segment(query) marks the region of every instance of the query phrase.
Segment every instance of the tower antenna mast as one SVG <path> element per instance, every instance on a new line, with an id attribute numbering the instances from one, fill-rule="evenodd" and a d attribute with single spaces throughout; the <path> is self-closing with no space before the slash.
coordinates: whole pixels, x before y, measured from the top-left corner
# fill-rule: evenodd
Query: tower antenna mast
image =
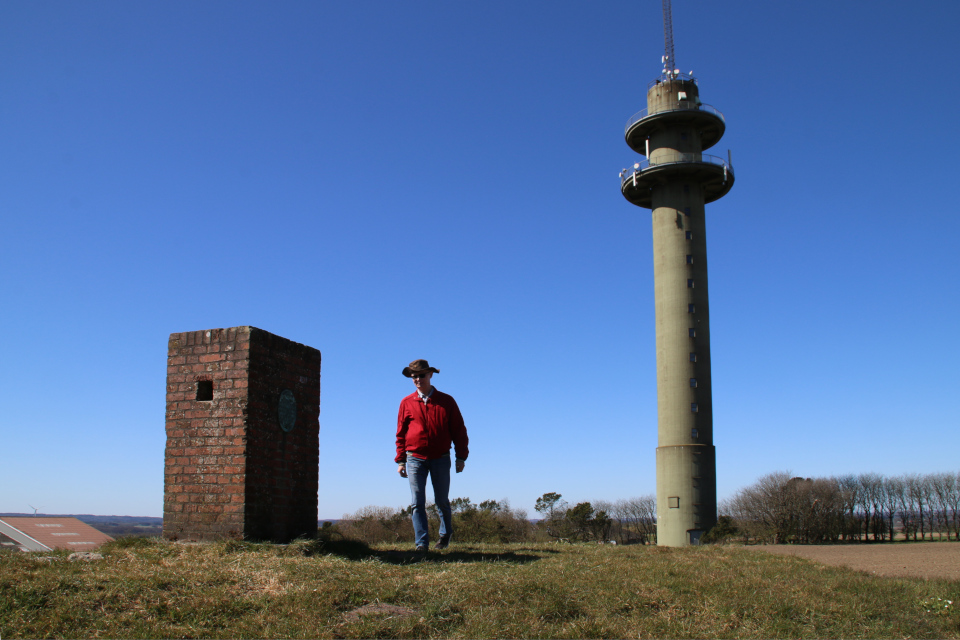
<path id="1" fill-rule="evenodd" d="M 663 63 L 664 67 L 663 71 L 665 75 L 671 76 L 675 69 L 679 69 L 674 58 L 674 48 L 672 23 L 671 0 L 662 0 L 664 26 L 665 52 Z"/>

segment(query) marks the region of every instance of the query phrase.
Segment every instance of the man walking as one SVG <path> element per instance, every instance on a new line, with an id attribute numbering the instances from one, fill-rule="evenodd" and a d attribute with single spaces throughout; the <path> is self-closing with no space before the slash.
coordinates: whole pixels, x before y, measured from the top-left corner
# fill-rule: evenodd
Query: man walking
<path id="1" fill-rule="evenodd" d="M 412 361 L 401 373 L 412 380 L 417 390 L 403 399 L 400 404 L 396 438 L 396 461 L 400 477 L 409 478 L 413 511 L 412 517 L 417 551 L 426 552 L 429 546 L 429 536 L 425 497 L 427 476 L 432 480 L 435 503 L 440 513 L 440 536 L 435 548 L 439 550 L 448 546 L 452 533 L 452 518 L 449 500 L 450 469 L 451 465 L 450 452 L 451 442 L 455 445 L 456 473 L 462 472 L 468 455 L 468 436 L 458 405 L 452 397 L 437 390 L 431 384 L 432 375 L 440 371 L 430 366 L 427 360 Z"/>

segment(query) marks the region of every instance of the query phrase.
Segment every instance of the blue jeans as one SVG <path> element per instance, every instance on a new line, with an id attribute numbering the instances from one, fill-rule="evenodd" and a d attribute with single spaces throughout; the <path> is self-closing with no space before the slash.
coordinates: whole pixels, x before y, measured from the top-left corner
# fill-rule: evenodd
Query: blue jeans
<path id="1" fill-rule="evenodd" d="M 440 529 L 439 533 L 441 538 L 448 536 L 452 533 L 452 518 L 448 495 L 449 491 L 451 460 L 450 455 L 430 460 L 423 460 L 407 455 L 406 467 L 411 491 L 412 518 L 415 536 L 416 547 L 429 547 L 429 534 L 426 510 L 426 481 L 429 474 L 433 486 L 434 500 L 440 514 Z"/>

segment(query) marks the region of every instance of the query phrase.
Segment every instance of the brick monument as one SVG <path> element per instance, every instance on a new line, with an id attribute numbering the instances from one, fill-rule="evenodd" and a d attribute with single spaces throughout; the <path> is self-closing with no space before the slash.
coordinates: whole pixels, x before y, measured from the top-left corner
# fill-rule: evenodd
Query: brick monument
<path id="1" fill-rule="evenodd" d="M 167 539 L 210 540 L 229 538 L 283 542 L 302 536 L 314 537 L 317 527 L 320 377 L 321 355 L 319 351 L 250 326 L 171 334 L 168 341 L 164 513 L 163 534 Z"/>

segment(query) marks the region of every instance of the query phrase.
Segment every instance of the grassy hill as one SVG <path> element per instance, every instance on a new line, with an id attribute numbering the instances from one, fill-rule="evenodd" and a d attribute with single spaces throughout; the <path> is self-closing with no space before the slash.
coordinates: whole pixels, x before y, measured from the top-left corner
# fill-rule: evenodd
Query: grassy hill
<path id="1" fill-rule="evenodd" d="M 882 578 L 794 558 L 752 552 L 732 547 L 668 548 L 556 544 L 454 545 L 450 550 L 421 557 L 400 547 L 306 541 L 284 546 L 233 542 L 199 545 L 176 544 L 155 539 L 128 538 L 103 546 L 104 560 L 68 562 L 66 553 L 56 553 L 47 561 L 34 554 L 0 553 L 0 637 L 434 637 L 438 638 L 535 637 L 565 638 L 608 637 L 838 638 L 960 637 L 960 581 Z"/>

